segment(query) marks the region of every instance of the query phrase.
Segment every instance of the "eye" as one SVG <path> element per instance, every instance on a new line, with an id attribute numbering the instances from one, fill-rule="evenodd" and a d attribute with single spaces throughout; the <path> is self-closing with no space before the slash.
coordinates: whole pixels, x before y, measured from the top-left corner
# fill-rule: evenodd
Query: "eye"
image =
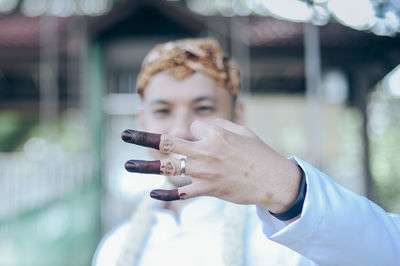
<path id="1" fill-rule="evenodd" d="M 170 110 L 165 108 L 163 109 L 158 109 L 153 112 L 157 113 L 168 113 L 169 111 Z"/>
<path id="2" fill-rule="evenodd" d="M 195 108 L 196 113 L 200 115 L 207 115 L 212 114 L 215 110 L 216 109 L 212 106 L 200 106 Z"/>
<path id="3" fill-rule="evenodd" d="M 167 108 L 161 108 L 153 110 L 153 112 L 155 115 L 162 116 L 168 115 L 170 112 L 171 111 Z"/>

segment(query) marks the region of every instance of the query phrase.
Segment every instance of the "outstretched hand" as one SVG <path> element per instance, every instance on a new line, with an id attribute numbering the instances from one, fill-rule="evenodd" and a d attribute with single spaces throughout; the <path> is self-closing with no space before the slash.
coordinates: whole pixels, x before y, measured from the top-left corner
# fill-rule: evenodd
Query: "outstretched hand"
<path id="1" fill-rule="evenodd" d="M 186 174 L 192 178 L 192 184 L 170 190 L 155 189 L 150 193 L 153 198 L 166 201 L 190 198 L 203 195 L 212 196 L 240 204 L 252 204 L 263 205 L 273 212 L 278 213 L 287 209 L 296 197 L 300 179 L 300 171 L 296 165 L 273 150 L 246 127 L 221 119 L 217 119 L 212 123 L 198 121 L 192 122 L 191 131 L 197 140 L 189 141 L 165 134 L 157 134 L 131 130 L 125 130 L 122 134 L 122 139 L 126 142 L 157 149 L 165 153 L 174 153 L 188 156 L 184 162 L 178 159 L 170 158 L 154 161 L 129 160 L 125 166 L 128 171 L 133 172 L 162 174 L 167 176 L 180 175 L 183 167 Z"/>

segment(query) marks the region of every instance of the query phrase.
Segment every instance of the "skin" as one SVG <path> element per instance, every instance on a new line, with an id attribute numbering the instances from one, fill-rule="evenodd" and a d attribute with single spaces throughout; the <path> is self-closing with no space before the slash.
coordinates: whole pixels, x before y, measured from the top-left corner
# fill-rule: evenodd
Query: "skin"
<path id="1" fill-rule="evenodd" d="M 142 100 L 143 108 L 138 115 L 138 119 L 141 130 L 151 132 L 166 134 L 186 140 L 191 141 L 197 140 L 190 130 L 190 126 L 195 120 L 210 122 L 219 117 L 224 119 L 231 120 L 235 117 L 235 122 L 239 123 L 243 123 L 243 106 L 239 104 L 233 107 L 232 101 L 232 97 L 227 90 L 218 86 L 213 79 L 201 73 L 195 73 L 182 80 L 177 80 L 164 72 L 161 72 L 153 76 L 145 90 L 144 95 Z M 155 150 L 151 150 L 152 155 L 155 159 L 180 158 L 183 156 L 175 153 L 167 153 L 171 151 L 165 143 L 169 142 L 168 137 L 164 135 L 163 143 L 161 146 L 161 151 Z M 192 183 L 190 176 L 183 177 L 179 176 L 170 176 L 170 181 L 178 187 Z"/>
<path id="2" fill-rule="evenodd" d="M 131 131 L 131 133 L 147 137 L 141 138 L 134 136 L 126 137 L 139 140 L 133 143 L 150 147 L 154 158 L 160 160 L 160 168 L 158 172 L 162 172 L 161 166 L 167 163 L 174 165 L 172 173 L 176 173 L 176 169 L 180 169 L 180 157 L 186 156 L 186 176 L 171 175 L 170 180 L 176 185 L 177 189 L 168 191 L 162 190 L 153 190 L 150 196 L 163 200 L 173 200 L 204 195 L 213 196 L 239 204 L 255 204 L 264 206 L 274 213 L 280 213 L 284 211 L 292 204 L 296 197 L 300 179 L 300 171 L 296 165 L 273 150 L 248 129 L 240 124 L 242 120 L 243 110 L 241 106 L 237 105 L 233 108 L 231 95 L 226 89 L 218 87 L 212 78 L 200 73 L 196 73 L 182 80 L 177 80 L 162 72 L 153 77 L 145 91 L 143 99 L 143 108 L 138 117 L 142 131 L 158 133 L 154 135 Z M 237 123 L 231 122 L 233 113 Z M 159 139 L 159 143 L 154 143 L 154 139 Z"/>
<path id="3" fill-rule="evenodd" d="M 121 136 L 124 141 L 132 143 L 140 143 L 144 146 L 157 149 L 160 149 L 161 134 L 151 134 L 149 133 L 132 130 L 125 130 L 122 134 Z"/>
<path id="4" fill-rule="evenodd" d="M 129 160 L 125 165 L 126 170 L 130 171 L 131 172 L 145 173 L 154 174 L 160 174 L 164 173 L 159 169 L 163 169 L 159 160 L 155 161 L 149 161 L 133 160 Z"/>

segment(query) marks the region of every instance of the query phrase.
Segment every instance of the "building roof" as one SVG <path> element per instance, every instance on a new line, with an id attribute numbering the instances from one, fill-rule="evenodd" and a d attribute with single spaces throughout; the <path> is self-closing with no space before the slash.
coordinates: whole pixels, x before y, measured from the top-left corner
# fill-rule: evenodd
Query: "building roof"
<path id="1" fill-rule="evenodd" d="M 270 17 L 252 17 L 249 22 L 250 36 L 250 43 L 252 46 L 263 47 L 286 46 L 284 47 L 299 46 L 303 46 L 303 23 L 298 23 L 280 20 Z M 320 26 L 320 34 L 321 46 L 332 47 L 354 47 L 363 47 L 381 45 L 388 42 L 395 43 L 400 43 L 400 36 L 392 37 L 382 37 L 369 32 L 355 30 L 344 26 L 334 21 L 330 21 L 327 25 Z"/>
<path id="2" fill-rule="evenodd" d="M 0 48 L 25 47 L 39 47 L 39 17 L 31 18 L 18 14 L 12 14 L 14 15 L 5 16 L 0 19 Z"/>
<path id="3" fill-rule="evenodd" d="M 29 17 L 25 16 L 20 13 L 14 13 L 6 16 L 0 17 L 0 49 L 29 47 L 30 48 L 38 48 L 40 44 L 40 17 Z M 68 22 L 73 21 L 73 17 L 69 18 L 58 18 L 59 28 L 60 32 L 65 32 L 67 29 Z"/>
<path id="4" fill-rule="evenodd" d="M 257 47 L 272 47 L 276 46 L 283 47 L 302 46 L 303 40 L 303 23 L 296 23 L 277 19 L 270 17 L 251 17 L 249 21 L 250 39 L 250 45 Z M 0 18 L 0 49 L 27 47 L 35 48 L 40 46 L 40 17 L 27 17 L 19 13 L 15 13 Z M 340 47 L 364 47 L 369 46 L 376 41 L 380 46 L 382 43 L 393 42 L 400 43 L 400 36 L 394 37 L 385 37 L 377 36 L 371 33 L 354 30 L 344 26 L 336 22 L 331 22 L 326 25 L 320 27 L 321 46 Z M 122 8 L 117 6 L 115 11 L 112 10 L 109 15 L 89 19 L 91 27 L 97 31 L 106 30 L 114 24 L 124 19 L 117 19 L 117 11 Z M 69 22 L 75 20 L 72 16 L 71 18 L 58 18 L 59 26 L 60 31 L 65 31 Z M 230 18 L 219 20 L 219 22 L 228 23 Z M 177 22 L 182 21 L 182 15 L 175 19 Z M 134 9 L 139 5 L 128 4 Z M 175 9 L 181 13 L 183 12 L 181 7 Z M 165 12 L 172 18 L 171 12 Z M 160 6 L 153 4 L 154 9 Z M 127 16 L 126 11 L 123 15 Z M 199 19 L 195 20 L 200 23 Z"/>

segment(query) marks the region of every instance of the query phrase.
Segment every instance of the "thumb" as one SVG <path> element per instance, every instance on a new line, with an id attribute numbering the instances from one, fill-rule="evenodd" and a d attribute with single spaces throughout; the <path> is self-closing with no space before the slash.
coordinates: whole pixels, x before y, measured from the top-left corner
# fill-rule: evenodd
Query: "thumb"
<path id="1" fill-rule="evenodd" d="M 219 118 L 217 118 L 212 121 L 213 126 L 214 125 L 217 126 L 234 133 L 240 135 L 251 137 L 255 137 L 255 134 L 246 127 L 235 123 L 231 121 Z"/>
<path id="2" fill-rule="evenodd" d="M 200 140 L 201 139 L 205 138 L 213 128 L 214 126 L 206 122 L 198 120 L 196 120 L 191 124 L 190 129 L 190 130 L 192 134 L 195 138 Z"/>

